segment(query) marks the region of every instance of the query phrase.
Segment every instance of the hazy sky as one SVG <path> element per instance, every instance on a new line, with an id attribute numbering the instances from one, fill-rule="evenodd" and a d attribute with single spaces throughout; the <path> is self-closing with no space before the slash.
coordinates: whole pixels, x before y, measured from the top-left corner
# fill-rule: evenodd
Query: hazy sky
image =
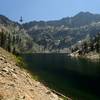
<path id="1" fill-rule="evenodd" d="M 0 14 L 2 14 L 10 18 L 10 19 L 18 21 L 21 15 L 22 16 L 23 16 L 24 21 L 39 20 L 49 20 L 60 19 L 64 17 L 71 16 L 72 16 L 76 14 L 81 11 L 89 11 L 93 13 L 99 13 L 100 15 L 100 0 L 0 0 Z"/>

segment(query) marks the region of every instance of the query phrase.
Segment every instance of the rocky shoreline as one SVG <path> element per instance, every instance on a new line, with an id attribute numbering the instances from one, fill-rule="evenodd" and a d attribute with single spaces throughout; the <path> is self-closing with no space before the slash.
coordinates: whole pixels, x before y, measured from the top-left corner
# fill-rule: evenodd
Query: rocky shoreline
<path id="1" fill-rule="evenodd" d="M 18 66 L 16 65 L 16 61 L 14 56 L 11 54 L 0 48 L 0 100 L 63 100 L 63 99 L 59 97 L 56 93 L 52 92 L 51 90 L 46 87 L 41 83 L 33 79 L 32 78 L 32 77 L 26 70 L 22 69 Z M 68 98 L 67 100 L 72 100 Z"/>
<path id="2" fill-rule="evenodd" d="M 100 54 L 95 52 L 91 52 L 84 55 L 79 55 L 79 53 L 77 52 L 75 52 L 68 55 L 71 56 L 73 58 L 83 58 L 93 61 L 99 61 L 100 59 Z"/>

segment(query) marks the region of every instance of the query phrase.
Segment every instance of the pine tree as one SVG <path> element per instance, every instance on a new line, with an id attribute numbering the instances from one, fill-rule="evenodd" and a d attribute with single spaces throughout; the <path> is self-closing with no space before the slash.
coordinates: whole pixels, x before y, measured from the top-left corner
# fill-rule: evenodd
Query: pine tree
<path id="1" fill-rule="evenodd" d="M 16 48 L 14 47 L 12 51 L 13 54 L 18 54 L 16 52 Z"/>
<path id="2" fill-rule="evenodd" d="M 10 33 L 9 35 L 8 33 L 8 38 L 7 49 L 10 53 L 11 51 L 11 47 L 12 43 L 10 42 L 12 42 L 11 37 Z"/>

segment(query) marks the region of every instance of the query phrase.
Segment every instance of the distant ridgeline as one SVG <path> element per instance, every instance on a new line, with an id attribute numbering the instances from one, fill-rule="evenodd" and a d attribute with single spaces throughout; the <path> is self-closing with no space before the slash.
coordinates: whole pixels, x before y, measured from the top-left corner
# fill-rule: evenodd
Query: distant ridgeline
<path id="1" fill-rule="evenodd" d="M 72 17 L 68 17 L 60 19 L 61 20 L 47 21 L 34 21 L 22 24 L 20 24 L 17 22 L 12 21 L 7 18 L 7 17 L 0 15 L 0 33 L 1 37 L 0 42 L 1 43 L 0 46 L 4 48 L 9 51 L 14 52 L 27 53 L 31 52 L 32 53 L 38 52 L 39 53 L 48 52 L 52 53 L 53 52 L 62 52 L 67 53 L 67 52 L 71 46 L 75 46 L 77 44 L 81 44 L 78 42 L 86 40 L 88 38 L 96 36 L 97 33 L 100 32 L 100 14 L 94 14 L 87 12 L 81 12 L 76 15 Z M 88 43 L 84 43 L 81 45 L 85 45 L 81 48 L 85 50 L 85 46 Z M 97 48 L 93 46 L 93 50 L 95 48 Z M 87 51 L 83 51 L 86 52 L 89 50 L 86 50 Z M 96 44 L 95 44 L 96 46 L 98 45 Z M 74 51 L 76 50 L 71 50 Z M 77 51 L 77 48 L 76 49 Z"/>
<path id="2" fill-rule="evenodd" d="M 71 51 L 72 53 L 76 52 L 80 55 L 84 55 L 89 53 L 92 52 L 100 53 L 100 31 L 99 33 L 94 36 L 95 37 L 90 37 L 89 39 L 82 41 L 73 47 L 72 46 Z"/>

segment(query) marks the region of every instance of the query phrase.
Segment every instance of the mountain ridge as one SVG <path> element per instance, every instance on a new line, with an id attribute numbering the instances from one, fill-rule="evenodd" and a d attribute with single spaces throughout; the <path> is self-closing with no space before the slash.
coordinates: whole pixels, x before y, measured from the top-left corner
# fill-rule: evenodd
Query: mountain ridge
<path id="1" fill-rule="evenodd" d="M 41 21 L 31 21 L 23 24 L 23 25 L 30 23 L 32 24 L 33 23 L 33 27 L 35 25 L 35 22 L 36 24 L 39 24 L 39 23 L 44 24 L 44 25 L 47 24 L 47 25 L 53 25 L 54 24 L 55 26 L 58 26 L 58 25 L 63 25 L 64 23 L 65 25 L 70 25 L 71 22 L 70 22 L 71 20 L 75 20 L 77 17 L 81 17 L 79 19 L 76 20 L 81 20 L 82 17 L 88 18 L 89 17 L 90 18 L 90 21 L 98 20 L 97 21 L 99 20 L 100 21 L 100 14 L 94 14 L 89 12 L 79 12 L 79 13 L 71 17 L 64 17 L 64 18 L 58 20 L 52 20 L 51 21 L 49 20 L 49 21 L 43 21 L 42 19 Z M 91 19 L 91 18 L 93 18 Z M 59 24 L 59 23 L 61 23 Z M 66 23 L 68 23 L 66 24 Z M 86 17 L 85 16 L 86 16 Z M 92 16 L 92 17 L 91 17 Z M 85 21 L 86 22 L 86 21 Z M 73 24 L 73 23 L 72 23 Z M 90 23 L 89 23 L 90 24 Z M 84 25 L 84 24 L 83 25 Z M 78 26 L 79 26 L 79 25 Z"/>
<path id="2" fill-rule="evenodd" d="M 24 24 L 23 25 L 24 28 L 27 32 L 33 39 L 37 44 L 41 45 L 45 48 L 51 50 L 53 49 L 58 50 L 59 48 L 61 49 L 65 48 L 69 48 L 72 44 L 73 45 L 79 41 L 83 40 L 84 39 L 88 36 L 93 36 L 93 35 L 98 33 L 99 31 L 100 33 L 100 14 L 93 14 L 89 12 L 81 12 L 76 15 L 72 17 L 67 17 L 60 20 L 54 21 L 46 21 L 48 22 L 42 21 L 35 21 Z"/>
<path id="3" fill-rule="evenodd" d="M 32 49 L 34 46 L 35 52 L 62 52 L 59 50 L 66 48 L 70 48 L 71 46 L 84 39 L 88 37 L 86 36 L 92 36 L 99 32 L 100 32 L 100 14 L 93 14 L 89 12 L 81 12 L 72 17 L 66 17 L 59 20 L 51 21 L 33 21 L 26 23 L 21 24 L 17 22 L 12 21 L 5 17 L 3 19 L 1 15 L 0 24 L 1 28 L 3 26 L 11 32 L 15 30 L 18 31 L 16 32 L 21 34 L 19 34 L 20 36 L 23 32 L 24 33 L 23 36 L 25 36 L 31 39 L 29 39 L 32 43 Z M 26 51 L 28 50 L 28 45 L 24 46 L 23 49 L 20 51 L 22 51 L 26 48 L 27 48 Z M 27 45 L 27 40 L 26 38 L 26 40 L 25 39 Z M 31 52 L 33 51 L 31 50 L 30 50 Z M 66 52 L 65 50 L 64 52 Z M 23 39 L 24 41 L 24 38 Z M 34 44 L 36 45 L 33 45 Z M 35 49 L 36 48 L 38 49 Z"/>

